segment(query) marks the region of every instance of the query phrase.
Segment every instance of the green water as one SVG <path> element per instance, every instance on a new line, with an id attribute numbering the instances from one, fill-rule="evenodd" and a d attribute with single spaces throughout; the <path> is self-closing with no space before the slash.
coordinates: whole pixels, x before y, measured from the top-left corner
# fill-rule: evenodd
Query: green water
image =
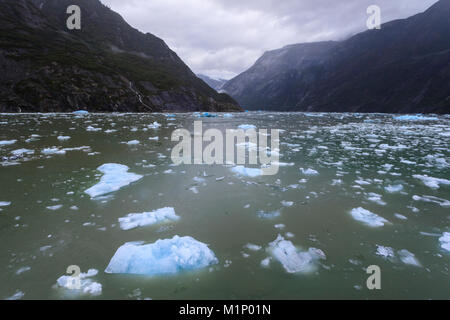
<path id="1" fill-rule="evenodd" d="M 281 167 L 277 175 L 251 178 L 237 175 L 224 165 L 190 165 L 172 166 L 170 136 L 176 128 L 192 129 L 196 115 L 179 113 L 173 118 L 162 115 L 120 114 L 92 114 L 80 117 L 69 114 L 45 114 L 0 115 L 0 140 L 18 140 L 12 144 L 0 146 L 0 201 L 12 203 L 0 208 L 0 298 L 5 299 L 17 293 L 24 299 L 329 299 L 450 299 L 450 253 L 442 248 L 439 239 L 445 232 L 450 232 L 450 186 L 443 183 L 433 188 L 413 175 L 450 179 L 450 117 L 424 121 L 397 121 L 390 115 L 377 115 L 245 113 L 228 117 L 202 119 L 205 128 L 233 129 L 242 124 L 253 124 L 259 129 L 283 129 L 280 138 L 280 162 L 294 164 Z M 137 241 L 152 243 L 159 239 L 169 239 L 176 235 L 189 236 L 209 245 L 220 263 L 208 268 L 166 276 L 107 275 L 104 270 L 118 248 L 126 242 Z M 271 255 L 267 247 L 279 234 L 303 250 L 313 247 L 321 250 L 327 255 L 312 273 L 289 274 L 274 257 L 266 269 L 260 262 Z M 84 191 L 99 182 L 101 174 L 95 169 L 106 162 L 127 165 L 131 172 L 143 175 L 142 179 L 113 193 L 103 200 L 92 200 Z M 78 295 L 54 285 L 70 265 L 78 265 L 84 273 L 93 268 L 100 272 L 92 279 L 103 286 L 100 296 Z M 152 211 L 164 207 L 173 207 L 181 218 L 177 222 L 138 228 L 126 231 L 120 229 L 117 219 L 128 214 Z M 390 223 L 378 228 L 372 228 L 352 218 L 350 211 L 360 206 L 386 219 Z M 397 258 L 389 259 L 377 254 L 377 246 L 391 247 L 396 251 L 405 249 L 414 254 L 419 265 L 405 264 Z M 382 290 L 367 290 L 366 267 L 378 264 L 382 273 Z M 49 147 L 68 148 L 89 147 L 46 156 L 41 150 Z M 270 212 L 280 210 L 280 216 L 273 219 L 260 218 L 258 211 Z M 35 152 L 15 157 L 10 152 L 24 148 Z M 413 196 L 433 196 L 434 202 L 414 200 Z M 384 187 L 402 185 L 402 191 L 390 193 Z M 319 175 L 304 175 L 299 168 L 317 170 Z M 260 251 L 251 251 L 243 247 L 249 243 L 261 246 Z M 155 121 L 163 125 L 156 130 L 147 127 Z M 293 201 L 292 207 L 282 206 L 282 201 Z M 57 136 L 70 136 L 70 140 L 60 141 Z M 123 142 L 138 140 L 140 144 L 130 145 Z M 102 129 L 98 131 L 86 131 L 89 126 Z M 195 182 L 193 177 L 201 177 L 205 182 Z M 62 207 L 56 211 L 47 208 L 58 205 Z M 286 225 L 283 230 L 274 227 L 280 224 Z M 158 141 L 148 138 L 158 136 Z"/>

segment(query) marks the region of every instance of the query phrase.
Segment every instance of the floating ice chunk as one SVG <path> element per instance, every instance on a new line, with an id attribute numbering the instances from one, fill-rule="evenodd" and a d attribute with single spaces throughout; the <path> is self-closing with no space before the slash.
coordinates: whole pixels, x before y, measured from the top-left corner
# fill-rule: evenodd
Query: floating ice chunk
<path id="1" fill-rule="evenodd" d="M 122 230 L 128 230 L 136 228 L 142 226 L 147 226 L 165 222 L 175 221 L 180 218 L 175 212 L 174 208 L 166 207 L 151 212 L 137 213 L 132 213 L 122 218 L 118 219 Z"/>
<path id="2" fill-rule="evenodd" d="M 444 185 L 450 185 L 450 180 L 438 178 L 430 177 L 426 175 L 414 175 L 413 177 L 420 180 L 427 186 L 433 189 L 439 189 L 441 184 Z"/>
<path id="3" fill-rule="evenodd" d="M 311 176 L 318 175 L 319 173 L 318 171 L 310 168 L 306 169 L 302 168 L 300 168 L 300 171 L 305 175 Z"/>
<path id="4" fill-rule="evenodd" d="M 256 168 L 247 168 L 243 166 L 236 166 L 232 168 L 231 167 L 231 171 L 238 174 L 245 176 L 252 177 L 257 177 L 262 175 L 263 173 L 262 169 Z"/>
<path id="5" fill-rule="evenodd" d="M 155 121 L 156 122 L 151 123 L 153 124 L 148 125 L 148 128 L 153 129 L 157 129 L 161 127 L 161 123 L 160 125 L 159 123 Z"/>
<path id="6" fill-rule="evenodd" d="M 45 148 L 40 152 L 43 154 L 48 155 L 57 154 L 62 155 L 66 154 L 66 151 L 64 150 L 62 150 L 57 147 L 53 147 L 49 148 Z"/>
<path id="7" fill-rule="evenodd" d="M 450 233 L 448 232 L 444 232 L 442 237 L 439 239 L 441 246 L 444 250 L 446 250 L 450 252 Z"/>
<path id="8" fill-rule="evenodd" d="M 369 211 L 365 209 L 360 207 L 361 208 L 356 208 L 352 210 L 350 212 L 353 218 L 358 221 L 363 223 L 368 226 L 373 227 L 381 227 L 388 223 L 389 223 L 389 221 L 381 217 L 376 214 Z"/>
<path id="9" fill-rule="evenodd" d="M 71 139 L 71 137 L 69 136 L 59 136 L 56 138 L 60 141 L 66 141 Z"/>
<path id="10" fill-rule="evenodd" d="M 89 114 L 89 112 L 84 110 L 80 110 L 73 112 L 73 114 L 78 115 L 85 115 Z"/>
<path id="11" fill-rule="evenodd" d="M 252 129 L 256 129 L 256 126 L 255 125 L 245 124 L 241 124 L 243 125 L 239 125 L 238 128 L 240 129 L 247 130 Z"/>
<path id="12" fill-rule="evenodd" d="M 420 267 L 421 267 L 421 265 L 419 261 L 417 259 L 414 254 L 405 249 L 398 251 L 398 255 L 401 261 L 406 264 L 415 266 Z"/>
<path id="13" fill-rule="evenodd" d="M 6 298 L 6 300 L 18 300 L 22 299 L 25 294 L 21 291 L 17 291 L 13 296 Z"/>
<path id="14" fill-rule="evenodd" d="M 5 207 L 11 205 L 11 202 L 4 201 L 0 201 L 0 207 Z"/>
<path id="15" fill-rule="evenodd" d="M 51 206 L 45 207 L 48 209 L 54 211 L 56 211 L 62 208 L 64 206 L 60 204 L 60 205 Z"/>
<path id="16" fill-rule="evenodd" d="M 316 270 L 316 262 L 321 259 L 327 259 L 323 251 L 315 248 L 311 248 L 307 251 L 302 251 L 296 248 L 291 241 L 286 240 L 280 235 L 278 235 L 277 239 L 273 242 L 269 244 L 269 251 L 273 256 L 277 260 L 282 264 L 285 270 L 289 273 L 308 273 Z"/>
<path id="17" fill-rule="evenodd" d="M 93 198 L 111 193 L 116 191 L 123 187 L 127 186 L 136 181 L 140 180 L 144 176 L 133 173 L 128 173 L 129 167 L 119 164 L 109 163 L 111 164 L 105 164 L 96 169 L 104 174 L 101 179 L 99 183 L 90 188 L 84 192 L 89 195 Z"/>
<path id="18" fill-rule="evenodd" d="M 386 191 L 390 193 L 394 193 L 399 192 L 403 190 L 403 186 L 399 184 L 400 185 L 390 185 L 386 187 L 385 188 Z"/>
<path id="19" fill-rule="evenodd" d="M 252 251 L 258 251 L 262 249 L 262 247 L 260 246 L 249 243 L 245 245 L 244 248 L 246 248 Z"/>
<path id="20" fill-rule="evenodd" d="M 223 114 L 223 117 L 226 118 L 232 118 L 233 116 L 233 114 L 227 113 Z"/>
<path id="21" fill-rule="evenodd" d="M 4 140 L 0 141 L 0 147 L 3 146 L 7 145 L 11 145 L 17 142 L 17 140 Z"/>
<path id="22" fill-rule="evenodd" d="M 25 154 L 29 155 L 34 154 L 34 150 L 26 149 L 19 149 L 11 151 L 11 155 L 12 154 L 15 156 L 19 157 L 24 155 Z"/>
<path id="23" fill-rule="evenodd" d="M 371 201 L 383 206 L 387 203 L 382 200 L 382 196 L 378 194 L 374 193 L 369 193 L 367 196 L 367 200 Z"/>
<path id="24" fill-rule="evenodd" d="M 24 267 L 22 267 L 17 270 L 15 274 L 18 275 L 19 275 L 32 269 L 30 268 L 32 267 L 26 266 Z"/>
<path id="25" fill-rule="evenodd" d="M 96 128 L 92 126 L 88 126 L 86 129 L 86 131 L 91 132 L 95 132 L 103 130 L 100 128 Z"/>
<path id="26" fill-rule="evenodd" d="M 394 119 L 400 121 L 433 121 L 440 120 L 436 117 L 427 117 L 419 114 L 417 115 L 409 115 L 395 116 Z"/>
<path id="27" fill-rule="evenodd" d="M 278 211 L 269 212 L 259 211 L 257 214 L 259 218 L 268 219 L 273 219 L 279 217 L 281 213 L 280 213 L 279 209 Z"/>
<path id="28" fill-rule="evenodd" d="M 202 268 L 219 263 L 213 251 L 210 250 L 207 245 L 196 240 L 191 237 L 182 237 L 176 236 L 171 239 L 159 240 L 154 243 L 145 245 L 141 243 L 127 243 L 120 247 L 116 252 L 105 271 L 107 273 L 130 274 L 152 275 L 173 274 L 186 270 L 192 270 Z"/>
<path id="29" fill-rule="evenodd" d="M 294 204 L 294 202 L 290 201 L 283 201 L 285 200 L 281 201 L 281 204 L 286 207 L 292 207 Z"/>
<path id="30" fill-rule="evenodd" d="M 413 198 L 413 200 L 417 201 L 421 201 L 438 204 L 443 207 L 450 207 L 450 201 L 433 196 L 420 196 L 414 195 Z"/>
<path id="31" fill-rule="evenodd" d="M 395 253 L 393 248 L 390 247 L 380 246 L 377 245 L 377 252 L 376 254 L 381 256 L 385 258 L 393 258 L 395 257 Z"/>
<path id="32" fill-rule="evenodd" d="M 80 288 L 76 288 L 77 283 L 75 283 L 73 275 L 64 275 L 57 279 L 57 286 L 62 288 L 67 289 L 79 294 L 86 294 L 90 295 L 95 296 L 101 295 L 102 291 L 102 286 L 100 283 L 94 282 L 91 278 L 98 274 L 98 270 L 94 269 L 90 269 L 87 273 L 81 273 L 79 276 L 80 283 L 79 281 Z"/>
<path id="33" fill-rule="evenodd" d="M 261 266 L 265 268 L 269 267 L 271 261 L 271 257 L 269 257 L 265 258 L 265 259 L 261 261 Z"/>
<path id="34" fill-rule="evenodd" d="M 157 141 L 159 140 L 159 137 L 157 136 L 153 137 L 149 137 L 148 140 Z"/>
<path id="35" fill-rule="evenodd" d="M 409 219 L 405 216 L 397 213 L 396 212 L 395 217 L 401 220 L 407 220 Z"/>
<path id="36" fill-rule="evenodd" d="M 286 225 L 282 224 L 278 224 L 274 226 L 275 228 L 281 230 L 286 228 Z"/>
<path id="37" fill-rule="evenodd" d="M 138 140 L 133 140 L 129 141 L 125 144 L 132 145 L 136 145 L 140 144 L 140 141 Z"/>

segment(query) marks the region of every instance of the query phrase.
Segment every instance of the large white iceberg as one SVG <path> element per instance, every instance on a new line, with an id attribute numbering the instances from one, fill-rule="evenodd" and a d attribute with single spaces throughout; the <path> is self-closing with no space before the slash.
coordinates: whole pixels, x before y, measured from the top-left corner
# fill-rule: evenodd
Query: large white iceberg
<path id="1" fill-rule="evenodd" d="M 360 207 L 361 208 L 356 208 L 354 209 L 350 212 L 352 216 L 355 220 L 359 221 L 371 227 L 381 227 L 388 223 L 389 223 L 389 221 L 381 217 L 376 214 L 369 211 L 365 209 Z"/>
<path id="2" fill-rule="evenodd" d="M 286 240 L 280 235 L 278 235 L 277 239 L 273 242 L 269 244 L 269 251 L 273 256 L 276 259 L 282 264 L 285 270 L 289 273 L 308 273 L 316 270 L 317 265 L 317 261 L 322 259 L 326 259 L 326 256 L 322 250 L 314 248 L 311 248 L 307 251 L 302 251 L 296 248 L 291 241 Z"/>
<path id="3" fill-rule="evenodd" d="M 207 245 L 190 237 L 182 237 L 176 236 L 171 239 L 159 240 L 154 243 L 145 245 L 141 243 L 127 243 L 120 247 L 116 252 L 105 271 L 106 273 L 115 274 L 128 274 L 155 275 L 174 274 L 182 271 L 199 269 L 219 263 L 213 251 L 209 249 Z"/>
<path id="4" fill-rule="evenodd" d="M 175 221 L 180 218 L 175 212 L 174 208 L 168 207 L 162 208 L 151 212 L 137 213 L 132 213 L 126 216 L 119 219 L 120 226 L 122 230 L 130 230 L 142 226 L 146 226 L 164 222 Z"/>
<path id="5" fill-rule="evenodd" d="M 144 176 L 133 173 L 128 173 L 129 167 L 119 164 L 109 163 L 111 164 L 105 164 L 96 169 L 104 174 L 101 179 L 100 182 L 85 191 L 85 193 L 89 195 L 93 198 L 111 193 L 116 191 L 125 186 L 129 185 L 134 182 L 139 180 Z"/>

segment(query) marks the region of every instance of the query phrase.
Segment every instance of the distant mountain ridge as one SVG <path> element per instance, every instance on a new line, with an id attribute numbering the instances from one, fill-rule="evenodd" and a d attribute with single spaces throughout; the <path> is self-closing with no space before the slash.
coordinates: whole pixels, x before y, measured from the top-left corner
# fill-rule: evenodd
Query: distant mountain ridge
<path id="1" fill-rule="evenodd" d="M 149 112 L 168 111 L 220 111 L 241 110 L 237 103 L 226 94 L 219 94 L 200 80 L 162 40 L 148 33 L 144 34 L 128 25 L 122 17 L 104 5 L 98 0 L 0 0 L 0 112 L 41 111 L 39 112 L 69 111 L 84 109 L 91 111 Z M 69 30 L 65 27 L 68 16 L 66 12 L 68 5 L 78 5 L 82 12 L 82 30 Z"/>
<path id="2" fill-rule="evenodd" d="M 210 86 L 212 88 L 219 92 L 223 86 L 227 81 L 228 80 L 222 79 L 214 79 L 208 76 L 201 74 L 197 74 L 197 76 Z"/>
<path id="3" fill-rule="evenodd" d="M 265 53 L 251 68 L 226 83 L 222 88 L 238 101 L 247 110 L 359 112 L 420 113 L 450 113 L 450 0 L 441 0 L 422 13 L 406 19 L 393 21 L 383 24 L 381 30 L 369 30 L 358 34 L 345 41 L 297 44 Z"/>

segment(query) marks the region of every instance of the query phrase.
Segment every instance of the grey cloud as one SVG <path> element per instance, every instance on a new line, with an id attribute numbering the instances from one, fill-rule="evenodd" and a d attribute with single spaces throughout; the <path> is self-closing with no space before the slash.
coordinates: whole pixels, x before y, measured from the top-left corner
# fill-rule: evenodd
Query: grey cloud
<path id="1" fill-rule="evenodd" d="M 289 44 L 325 40 L 339 40 L 365 29 L 367 17 L 366 8 L 373 4 L 381 6 L 383 22 L 406 17 L 421 12 L 437 1 L 435 0 L 265 0 L 101 0 L 119 13 L 133 26 L 144 32 L 149 32 L 162 38 L 196 73 L 203 73 L 213 77 L 229 78 L 243 71 L 252 65 L 259 56 L 265 51 L 279 48 Z"/>

